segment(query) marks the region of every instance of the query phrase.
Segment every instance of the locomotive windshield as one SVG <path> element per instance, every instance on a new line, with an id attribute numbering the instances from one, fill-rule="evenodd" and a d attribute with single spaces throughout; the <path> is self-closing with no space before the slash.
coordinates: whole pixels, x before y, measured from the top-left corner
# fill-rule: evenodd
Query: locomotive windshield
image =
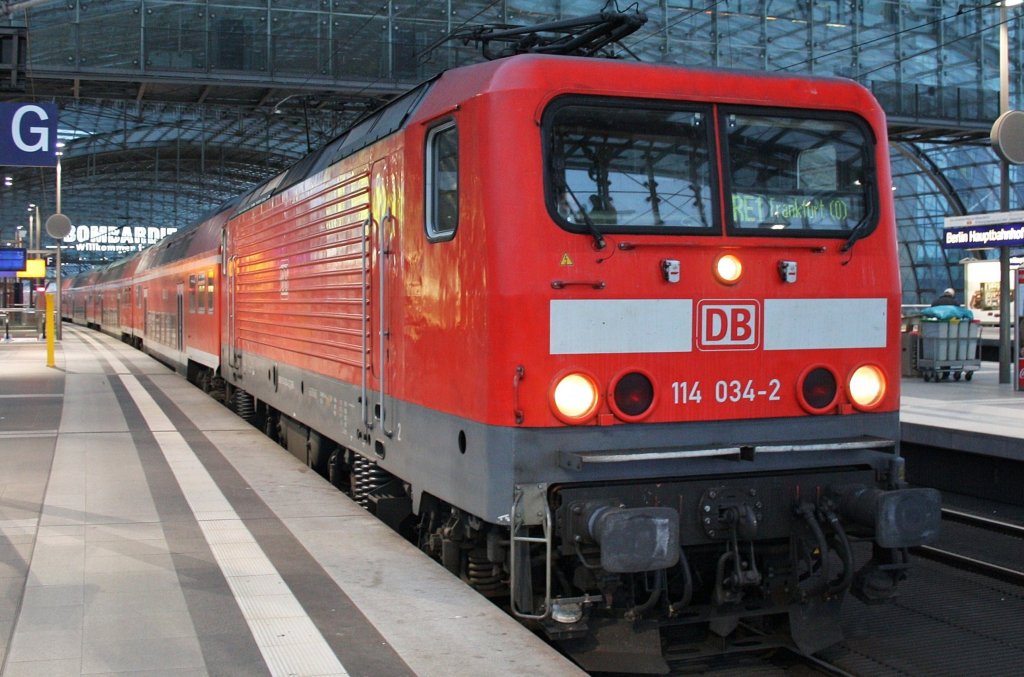
<path id="1" fill-rule="evenodd" d="M 562 228 L 575 232 L 722 234 L 723 229 L 716 216 L 717 176 L 712 130 L 714 114 L 718 114 L 723 150 L 727 229 L 731 233 L 776 236 L 808 235 L 833 237 L 864 236 L 873 224 L 871 159 L 873 150 L 868 129 L 851 117 L 816 113 L 813 117 L 784 114 L 774 111 L 667 105 L 653 102 L 582 99 L 556 101 L 545 114 L 547 196 L 549 211 Z"/>
<path id="2" fill-rule="evenodd" d="M 709 230 L 713 225 L 713 178 L 708 127 L 710 109 L 684 110 L 670 108 L 627 106 L 619 102 L 583 102 L 557 106 L 548 126 L 550 193 L 559 222 L 569 230 L 584 232 L 588 222 L 603 232 L 635 232 L 685 229 Z"/>
<path id="3" fill-rule="evenodd" d="M 868 170 L 870 150 L 865 131 L 850 120 L 788 117 L 765 114 L 726 113 L 723 118 L 727 163 L 726 182 L 731 198 L 731 227 L 737 231 L 756 230 L 787 231 L 783 234 L 843 235 L 848 233 L 867 219 L 870 211 Z"/>

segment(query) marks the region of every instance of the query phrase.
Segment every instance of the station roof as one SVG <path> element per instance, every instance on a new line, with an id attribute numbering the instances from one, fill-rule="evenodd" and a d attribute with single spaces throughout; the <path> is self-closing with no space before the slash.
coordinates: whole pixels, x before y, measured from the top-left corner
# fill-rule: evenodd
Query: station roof
<path id="1" fill-rule="evenodd" d="M 442 42 L 445 35 L 487 25 L 525 25 L 603 10 L 604 0 L 565 3 L 426 0 L 420 3 L 353 0 L 104 0 L 0 0 L 0 101 L 56 102 L 66 147 L 62 160 L 63 210 L 77 224 L 180 227 L 279 171 L 340 133 L 353 119 L 444 69 L 484 58 L 467 41 Z M 621 57 L 653 62 L 852 77 L 871 90 L 887 112 L 894 157 L 904 244 L 910 243 L 905 272 L 935 265 L 934 231 L 942 216 L 964 210 L 993 211 L 993 154 L 987 147 L 988 132 L 998 113 L 998 37 L 1001 12 L 993 6 L 907 0 L 702 2 L 665 3 L 643 0 L 636 4 L 649 18 L 640 30 L 622 41 Z M 12 185 L 0 187 L 0 240 L 12 238 L 15 226 L 27 224 L 27 204 L 40 204 L 43 219 L 56 208 L 53 169 L 5 168 Z M 1017 8 L 1007 18 L 1013 94 L 1019 101 L 1024 71 L 1019 65 L 1024 46 Z M 934 282 L 940 289 L 951 285 L 947 276 Z M 922 277 L 921 294 L 932 283 Z"/>

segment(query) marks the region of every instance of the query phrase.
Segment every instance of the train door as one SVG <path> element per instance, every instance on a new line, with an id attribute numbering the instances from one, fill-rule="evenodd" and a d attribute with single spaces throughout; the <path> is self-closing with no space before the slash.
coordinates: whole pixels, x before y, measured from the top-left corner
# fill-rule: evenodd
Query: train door
<path id="1" fill-rule="evenodd" d="M 371 331 L 376 350 L 371 360 L 374 374 L 377 378 L 378 390 L 372 394 L 373 415 L 385 436 L 394 437 L 399 424 L 394 405 L 394 385 L 401 366 L 397 337 L 394 331 L 398 294 L 400 289 L 398 236 L 394 174 L 396 158 L 390 157 L 376 161 L 371 168 L 371 239 L 373 246 L 371 287 L 376 285 L 375 306 L 371 311 Z"/>
<path id="2" fill-rule="evenodd" d="M 176 345 L 178 351 L 182 351 L 184 347 L 184 283 L 180 282 L 177 285 L 177 302 L 176 306 L 177 316 L 177 336 Z"/>
<path id="3" fill-rule="evenodd" d="M 120 319 L 123 333 L 133 334 L 133 330 L 134 324 L 132 320 L 134 304 L 131 284 L 128 284 L 123 291 L 122 312 L 121 310 Z"/>
<path id="4" fill-rule="evenodd" d="M 226 351 L 222 358 L 229 366 L 236 369 L 240 367 L 241 355 L 237 348 L 236 317 L 236 288 L 237 258 L 232 249 L 230 237 L 230 224 L 225 224 L 222 234 L 222 268 L 223 290 L 225 305 L 223 312 L 224 331 Z"/>
<path id="5" fill-rule="evenodd" d="M 143 289 L 142 308 L 142 330 L 143 336 L 148 342 L 149 338 L 149 326 L 148 303 L 148 287 Z"/>

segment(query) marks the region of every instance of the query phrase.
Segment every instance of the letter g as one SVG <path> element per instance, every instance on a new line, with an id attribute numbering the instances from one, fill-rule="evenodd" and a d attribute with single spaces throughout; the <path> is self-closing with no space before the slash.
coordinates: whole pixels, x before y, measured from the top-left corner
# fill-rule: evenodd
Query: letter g
<path id="1" fill-rule="evenodd" d="M 38 142 L 32 145 L 25 142 L 21 135 L 21 120 L 27 113 L 33 113 L 37 115 L 39 119 L 44 121 L 49 119 L 44 109 L 38 106 L 31 105 L 27 105 L 18 109 L 13 117 L 12 124 L 12 137 L 15 144 L 18 148 L 24 152 L 47 151 L 49 146 L 48 127 L 30 127 L 28 131 L 39 136 Z"/>

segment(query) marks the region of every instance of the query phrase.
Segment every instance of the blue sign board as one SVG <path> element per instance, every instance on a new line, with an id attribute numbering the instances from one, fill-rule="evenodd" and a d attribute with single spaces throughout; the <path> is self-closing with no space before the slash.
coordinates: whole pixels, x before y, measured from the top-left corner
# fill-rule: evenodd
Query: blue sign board
<path id="1" fill-rule="evenodd" d="M 947 249 L 968 249 L 991 248 L 1006 246 L 1011 247 L 1019 247 L 1024 246 L 1024 223 L 993 226 L 965 226 L 957 228 L 944 228 L 944 236 L 943 247 Z"/>
<path id="2" fill-rule="evenodd" d="M 55 167 L 57 163 L 56 151 L 58 111 L 55 104 L 15 103 L 0 103 L 0 166 L 24 166 Z"/>
<path id="3" fill-rule="evenodd" d="M 942 243 L 943 249 L 975 249 L 1024 246 L 1024 211 L 1011 211 L 953 217 L 946 217 Z"/>
<path id="4" fill-rule="evenodd" d="M 22 248 L 0 248 L 0 273 L 12 273 L 24 270 L 26 265 L 26 249 Z"/>

